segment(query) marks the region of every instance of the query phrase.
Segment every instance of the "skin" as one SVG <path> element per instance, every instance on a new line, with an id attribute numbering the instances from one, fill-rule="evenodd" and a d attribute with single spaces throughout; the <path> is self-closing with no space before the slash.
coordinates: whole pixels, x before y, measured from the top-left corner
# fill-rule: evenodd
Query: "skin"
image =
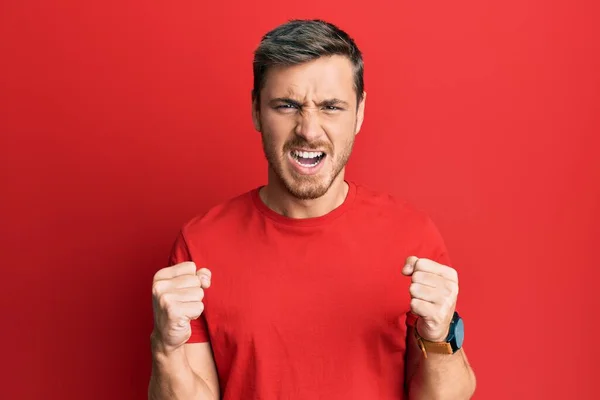
<path id="1" fill-rule="evenodd" d="M 220 396 L 217 372 L 211 348 L 209 343 L 185 344 L 191 334 L 190 321 L 199 317 L 204 309 L 203 299 L 205 290 L 209 288 L 211 283 L 211 273 L 207 268 L 198 269 L 193 262 L 185 262 L 159 270 L 153 278 L 152 291 L 154 318 L 154 328 L 151 335 L 152 371 L 148 389 L 148 400 L 204 399 L 215 400 Z"/>
<path id="2" fill-rule="evenodd" d="M 264 202 L 275 211 L 293 218 L 307 218 L 323 215 L 342 204 L 349 189 L 344 181 L 345 167 L 351 153 L 355 138 L 361 128 L 364 116 L 365 98 L 359 104 L 353 86 L 353 73 L 350 61 L 346 57 L 334 56 L 320 58 L 305 64 L 288 67 L 277 67 L 268 71 L 264 87 L 261 91 L 260 104 L 253 103 L 253 120 L 255 127 L 262 135 L 263 147 L 269 165 L 268 182 L 260 194 Z M 290 152 L 293 148 L 306 150 L 315 149 L 325 151 L 324 164 L 317 175 L 303 175 L 295 172 Z"/>
<path id="3" fill-rule="evenodd" d="M 347 58 L 339 56 L 321 58 L 301 65 L 270 68 L 259 101 L 252 104 L 252 116 L 255 127 L 262 135 L 264 153 L 268 163 L 268 184 L 260 191 L 260 197 L 267 206 L 283 215 L 293 218 L 311 218 L 326 214 L 342 204 L 348 192 L 348 187 L 344 180 L 345 167 L 351 153 L 355 138 L 363 124 L 366 93 L 359 102 L 354 89 L 352 65 Z M 202 300 L 210 285 L 211 275 L 208 269 L 197 270 L 193 263 L 183 263 L 158 271 L 153 284 L 155 327 L 152 337 L 153 368 L 149 388 L 149 399 L 218 399 L 220 389 L 210 343 L 185 344 L 190 335 L 189 321 L 200 316 L 204 308 Z M 444 341 L 455 308 L 458 292 L 458 276 L 453 268 L 429 260 L 410 256 L 401 272 L 410 279 L 411 311 L 419 317 L 415 326 L 422 337 L 431 341 Z M 430 353 L 426 359 L 418 346 L 412 330 L 409 326 L 407 337 L 406 369 L 406 389 L 409 399 L 470 399 L 475 389 L 475 377 L 469 365 L 463 348 L 452 355 Z M 326 155 L 317 173 L 303 173 L 296 168 L 290 152 L 295 149 L 324 151 Z"/>
<path id="4" fill-rule="evenodd" d="M 417 316 L 416 329 L 421 337 L 432 342 L 443 342 L 448 335 L 450 325 L 456 306 L 459 289 L 458 275 L 455 269 L 428 259 L 409 256 L 401 273 L 411 279 L 409 290 L 411 298 L 410 311 Z M 424 356 L 415 339 L 414 328 L 409 327 L 407 331 L 406 378 L 406 387 L 409 399 L 471 399 L 476 387 L 476 378 L 467 358 L 464 347 L 451 355 L 430 353 Z"/>

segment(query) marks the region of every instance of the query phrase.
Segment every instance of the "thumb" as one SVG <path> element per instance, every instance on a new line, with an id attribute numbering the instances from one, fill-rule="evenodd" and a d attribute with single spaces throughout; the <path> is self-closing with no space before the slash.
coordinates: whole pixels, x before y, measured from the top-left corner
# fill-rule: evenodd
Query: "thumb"
<path id="1" fill-rule="evenodd" d="M 406 260 L 405 264 L 402 270 L 402 274 L 406 276 L 411 276 L 414 271 L 416 263 L 418 260 L 418 258 L 414 256 L 409 256 Z"/>
<path id="2" fill-rule="evenodd" d="M 212 274 L 210 270 L 206 268 L 200 268 L 196 273 L 196 274 L 199 278 L 201 282 L 201 286 L 205 289 L 210 287 L 211 283 Z"/>

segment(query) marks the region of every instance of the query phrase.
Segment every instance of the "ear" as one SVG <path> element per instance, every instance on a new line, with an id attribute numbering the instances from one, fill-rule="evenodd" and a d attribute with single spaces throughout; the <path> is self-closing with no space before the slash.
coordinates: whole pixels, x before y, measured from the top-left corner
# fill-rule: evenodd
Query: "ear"
<path id="1" fill-rule="evenodd" d="M 367 93 L 363 91 L 363 96 L 358 106 L 357 113 L 357 118 L 355 130 L 355 134 L 356 136 L 359 132 L 361 128 L 362 124 L 364 120 L 365 105 Z"/>
<path id="2" fill-rule="evenodd" d="M 257 100 L 258 99 L 253 99 L 252 102 L 252 118 L 255 129 L 259 132 L 261 132 L 260 115 L 260 106 Z"/>

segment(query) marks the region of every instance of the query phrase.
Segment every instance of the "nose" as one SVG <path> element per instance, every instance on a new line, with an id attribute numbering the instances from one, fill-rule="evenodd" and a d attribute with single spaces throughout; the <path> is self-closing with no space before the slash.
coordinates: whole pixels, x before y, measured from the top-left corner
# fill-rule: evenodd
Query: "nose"
<path id="1" fill-rule="evenodd" d="M 305 112 L 299 113 L 295 131 L 296 135 L 301 136 L 309 142 L 317 140 L 324 134 L 324 131 L 319 120 L 318 111 L 308 110 L 303 110 Z"/>

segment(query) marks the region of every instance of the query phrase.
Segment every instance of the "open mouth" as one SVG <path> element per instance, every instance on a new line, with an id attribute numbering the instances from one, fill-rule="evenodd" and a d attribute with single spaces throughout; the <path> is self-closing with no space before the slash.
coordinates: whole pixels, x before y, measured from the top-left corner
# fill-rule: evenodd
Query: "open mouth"
<path id="1" fill-rule="evenodd" d="M 315 167 L 325 158 L 326 154 L 323 152 L 318 151 L 316 152 L 311 152 L 295 150 L 291 151 L 291 155 L 295 162 L 301 166 L 308 168 Z"/>

